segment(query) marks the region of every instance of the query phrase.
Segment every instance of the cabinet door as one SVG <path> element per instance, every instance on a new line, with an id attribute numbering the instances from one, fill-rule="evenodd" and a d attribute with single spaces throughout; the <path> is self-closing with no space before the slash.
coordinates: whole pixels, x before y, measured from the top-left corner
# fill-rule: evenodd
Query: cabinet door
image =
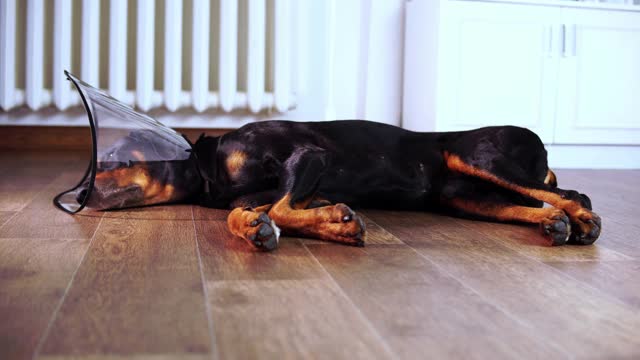
<path id="1" fill-rule="evenodd" d="M 515 125 L 533 129 L 546 143 L 552 140 L 555 109 L 557 74 L 557 49 L 559 42 L 559 20 L 561 9 L 550 7 L 474 2 L 452 1 L 443 7 L 440 46 L 439 94 L 436 127 L 437 131 L 460 130 L 491 125 Z"/>
<path id="2" fill-rule="evenodd" d="M 617 144 L 640 144 L 640 12 L 628 12 L 577 9 L 564 9 L 562 19 L 565 26 L 564 56 L 560 64 L 559 97 L 555 139 L 556 143 Z"/>

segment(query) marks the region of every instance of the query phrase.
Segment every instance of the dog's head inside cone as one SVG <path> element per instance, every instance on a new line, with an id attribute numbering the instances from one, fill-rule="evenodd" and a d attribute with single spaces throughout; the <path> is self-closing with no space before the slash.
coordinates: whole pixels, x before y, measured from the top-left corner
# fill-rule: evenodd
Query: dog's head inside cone
<path id="1" fill-rule="evenodd" d="M 75 212 L 84 207 L 100 210 L 126 208 L 156 204 L 184 202 L 193 196 L 200 188 L 201 180 L 190 144 L 181 135 L 151 118 L 134 110 L 126 105 L 68 74 L 69 78 L 76 86 L 82 97 L 92 129 L 93 151 L 90 169 L 77 187 L 61 194 L 55 199 L 56 205 L 69 212 Z"/>

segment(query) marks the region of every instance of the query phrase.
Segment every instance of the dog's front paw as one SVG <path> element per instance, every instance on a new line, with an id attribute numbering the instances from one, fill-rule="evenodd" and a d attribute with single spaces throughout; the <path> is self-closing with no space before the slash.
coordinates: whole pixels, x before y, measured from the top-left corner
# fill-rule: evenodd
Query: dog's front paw
<path id="1" fill-rule="evenodd" d="M 264 212 L 257 212 L 249 208 L 241 209 L 237 207 L 229 216 L 228 221 L 229 227 L 234 235 L 242 237 L 257 249 L 264 251 L 270 251 L 276 249 L 278 245 L 280 233 L 280 229 L 276 225 L 274 221 Z"/>
<path id="2" fill-rule="evenodd" d="M 542 234 L 546 236 L 550 240 L 552 245 L 556 246 L 565 244 L 569 238 L 571 233 L 571 227 L 569 217 L 561 210 L 557 210 L 548 217 L 540 222 L 540 227 Z"/>
<path id="3" fill-rule="evenodd" d="M 334 241 L 354 246 L 361 247 L 365 246 L 366 229 L 364 221 L 352 210 L 347 206 L 343 204 L 336 204 L 332 210 L 331 221 L 319 224 L 317 231 L 317 236 L 325 240 Z"/>
<path id="4" fill-rule="evenodd" d="M 268 216 L 266 213 L 259 213 L 259 216 L 249 224 L 249 228 L 246 234 L 246 238 L 258 249 L 266 251 L 274 250 L 277 247 L 279 239 L 279 230 L 273 221 Z"/>

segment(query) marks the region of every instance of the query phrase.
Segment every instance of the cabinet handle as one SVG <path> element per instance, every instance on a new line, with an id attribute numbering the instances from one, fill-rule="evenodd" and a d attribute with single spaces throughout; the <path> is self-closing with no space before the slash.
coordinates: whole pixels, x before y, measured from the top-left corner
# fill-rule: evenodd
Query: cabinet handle
<path id="1" fill-rule="evenodd" d="M 554 34 L 554 27 L 553 25 L 549 25 L 546 29 L 547 45 L 546 53 L 548 58 L 553 58 L 553 46 L 554 40 L 553 42 Z"/>
<path id="2" fill-rule="evenodd" d="M 572 24 L 569 28 L 570 35 L 569 37 L 571 40 L 571 51 L 570 55 L 574 57 L 576 56 L 577 48 L 577 38 L 576 40 L 577 34 L 577 26 L 576 24 Z"/>
<path id="3" fill-rule="evenodd" d="M 568 56 L 567 51 L 567 28 L 565 24 L 563 24 L 561 25 L 561 29 L 562 49 L 562 53 L 564 57 L 567 57 Z"/>

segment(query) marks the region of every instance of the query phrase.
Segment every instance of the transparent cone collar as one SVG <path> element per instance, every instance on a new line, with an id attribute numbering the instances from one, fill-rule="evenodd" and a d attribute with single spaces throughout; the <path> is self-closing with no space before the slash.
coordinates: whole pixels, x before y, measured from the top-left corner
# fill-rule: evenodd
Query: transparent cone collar
<path id="1" fill-rule="evenodd" d="M 65 72 L 68 78 L 75 86 L 80 94 L 86 110 L 90 126 L 92 139 L 92 156 L 88 169 L 79 183 L 73 188 L 58 195 L 54 200 L 55 205 L 66 212 L 75 213 L 86 207 L 99 210 L 124 208 L 165 203 L 183 202 L 197 192 L 201 182 L 191 145 L 183 136 L 150 117 L 135 111 L 130 107 L 78 79 L 69 73 Z"/>

